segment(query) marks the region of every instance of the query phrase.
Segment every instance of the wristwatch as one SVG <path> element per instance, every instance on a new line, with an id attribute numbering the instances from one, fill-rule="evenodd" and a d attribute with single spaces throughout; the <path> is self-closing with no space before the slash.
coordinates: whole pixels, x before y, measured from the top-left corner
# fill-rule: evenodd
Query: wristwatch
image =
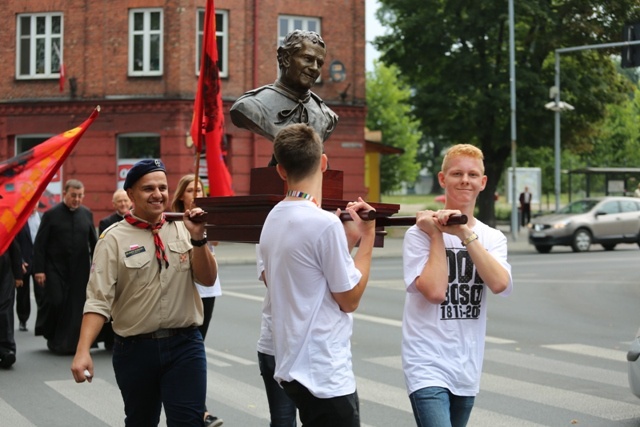
<path id="1" fill-rule="evenodd" d="M 203 239 L 199 240 L 194 240 L 192 237 L 190 240 L 191 244 L 195 247 L 200 247 L 204 246 L 207 242 L 207 238 L 205 236 Z"/>
<path id="2" fill-rule="evenodd" d="M 473 241 L 477 239 L 478 239 L 478 235 L 476 233 L 472 233 L 468 238 L 463 241 L 462 240 L 462 245 L 465 246 L 466 246 Z"/>

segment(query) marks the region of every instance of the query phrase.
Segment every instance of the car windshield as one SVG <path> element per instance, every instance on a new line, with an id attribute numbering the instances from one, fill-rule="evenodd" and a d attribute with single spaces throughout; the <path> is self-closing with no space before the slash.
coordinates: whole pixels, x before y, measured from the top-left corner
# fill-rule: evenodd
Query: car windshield
<path id="1" fill-rule="evenodd" d="M 569 204 L 557 211 L 560 214 L 580 214 L 588 212 L 600 201 L 597 200 L 581 200 Z"/>

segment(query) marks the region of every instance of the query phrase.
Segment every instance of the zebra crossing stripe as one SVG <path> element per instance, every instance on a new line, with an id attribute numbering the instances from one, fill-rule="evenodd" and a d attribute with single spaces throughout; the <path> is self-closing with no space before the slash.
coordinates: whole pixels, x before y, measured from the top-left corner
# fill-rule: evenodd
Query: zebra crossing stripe
<path id="1" fill-rule="evenodd" d="M 622 420 L 637 417 L 638 413 L 638 405 L 621 402 L 610 399 L 598 397 L 591 395 L 523 381 L 511 379 L 491 374 L 483 373 L 481 381 L 481 390 L 487 391 L 517 399 L 521 399 L 561 409 L 594 416 L 609 420 Z"/>
<path id="2" fill-rule="evenodd" d="M 636 405 L 567 390 L 512 379 L 484 372 L 481 379 L 481 392 L 486 391 L 514 398 L 518 398 L 536 403 L 587 414 L 609 420 L 622 420 L 636 417 L 638 413 L 638 406 Z M 486 353 L 485 361 L 504 363 L 523 368 L 562 375 L 627 388 L 626 375 L 614 371 L 556 361 L 551 359 L 524 355 L 506 351 L 489 349 Z M 509 425 L 507 416 L 484 410 L 483 420 L 477 418 L 481 415 L 475 414 L 476 420 L 470 425 L 479 426 L 494 426 L 497 419 L 503 420 Z M 372 358 L 366 359 L 367 361 L 393 369 L 402 370 L 401 356 L 388 356 L 390 357 Z M 358 379 L 359 384 L 358 389 L 361 394 L 360 380 L 365 385 L 366 379 Z M 389 396 L 384 401 L 376 402 L 385 405 L 385 401 L 393 401 Z M 523 425 L 524 420 L 520 420 L 512 425 Z M 473 412 L 479 412 L 477 406 Z"/>
<path id="3" fill-rule="evenodd" d="M 628 384 L 627 374 L 605 369 L 554 360 L 549 358 L 496 349 L 487 349 L 485 353 L 485 361 L 489 361 L 528 369 L 546 373 L 576 378 L 587 381 L 592 381 L 619 387 L 627 388 Z"/>
<path id="4" fill-rule="evenodd" d="M 559 344 L 555 345 L 544 345 L 541 347 L 575 354 L 607 359 L 626 363 L 626 351 L 602 348 L 598 347 L 580 344 Z"/>
<path id="5" fill-rule="evenodd" d="M 209 355 L 213 356 L 215 358 L 226 359 L 230 361 L 238 364 L 247 366 L 256 365 L 257 362 L 243 358 L 227 353 L 215 350 L 209 347 L 205 347 L 205 352 Z"/>
<path id="6" fill-rule="evenodd" d="M 46 381 L 45 384 L 81 408 L 111 427 L 117 427 L 124 426 L 124 407 L 119 388 L 100 378 L 94 378 L 92 382 L 79 384 L 72 380 L 68 380 Z"/>
<path id="7" fill-rule="evenodd" d="M 476 405 L 472 410 L 468 425 L 476 427 L 511 427 L 515 426 L 522 427 L 549 427 L 545 425 L 527 421 L 527 420 L 506 415 L 483 409 Z"/>
<path id="8" fill-rule="evenodd" d="M 34 427 L 36 426 L 18 412 L 10 405 L 2 399 L 0 399 L 0 414 L 2 414 L 2 421 L 3 425 L 7 426 L 16 427 Z"/>
<path id="9" fill-rule="evenodd" d="M 106 381 L 99 378 L 94 378 L 92 382 L 79 384 L 72 380 L 44 381 L 47 385 L 67 399 L 102 421 L 110 427 L 125 427 L 125 421 L 124 405 L 119 388 Z M 166 416 L 163 409 L 161 411 L 159 425 L 166 425 Z M 15 427 L 23 427 L 17 423 Z M 5 425 L 15 426 L 10 423 Z M 0 413 L 4 413 L 1 409 Z"/>
<path id="10" fill-rule="evenodd" d="M 266 394 L 263 388 L 259 388 L 208 369 L 207 376 L 207 398 L 212 400 L 218 403 L 230 406 L 255 417 L 263 422 L 269 422 L 269 411 Z M 256 368 L 256 376 L 260 375 Z M 260 424 L 257 421 L 255 425 Z"/>

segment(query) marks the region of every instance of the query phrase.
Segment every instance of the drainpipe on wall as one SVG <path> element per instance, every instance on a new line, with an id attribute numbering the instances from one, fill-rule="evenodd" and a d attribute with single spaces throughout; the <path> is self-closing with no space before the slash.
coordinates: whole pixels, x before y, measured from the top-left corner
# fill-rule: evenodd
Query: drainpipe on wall
<path id="1" fill-rule="evenodd" d="M 253 5 L 253 55 L 252 84 L 252 88 L 256 88 L 258 85 L 258 10 L 258 6 L 259 0 L 254 0 Z M 257 142 L 255 133 L 251 131 L 251 139 L 253 158 L 253 162 L 252 166 L 257 168 L 258 159 L 257 146 Z"/>

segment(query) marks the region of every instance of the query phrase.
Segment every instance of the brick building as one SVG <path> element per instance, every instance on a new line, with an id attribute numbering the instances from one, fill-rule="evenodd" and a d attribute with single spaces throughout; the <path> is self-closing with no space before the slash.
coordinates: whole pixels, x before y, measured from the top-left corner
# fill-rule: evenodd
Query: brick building
<path id="1" fill-rule="evenodd" d="M 170 188 L 174 188 L 181 175 L 194 172 L 194 152 L 189 134 L 196 86 L 205 0 L 6 0 L 0 20 L 0 56 L 5 64 L 0 69 L 0 161 L 11 157 L 52 136 L 74 127 L 83 121 L 97 104 L 101 106 L 101 114 L 71 154 L 50 186 L 54 196 L 66 179 L 77 178 L 84 182 L 86 189 L 85 205 L 93 210 L 96 221 L 111 212 L 111 195 L 135 160 L 145 157 L 161 157 L 168 167 Z M 364 0 L 216 0 L 216 18 L 224 103 L 227 161 L 237 196 L 249 194 L 250 169 L 267 165 L 272 149 L 270 141 L 232 125 L 228 112 L 234 101 L 246 91 L 273 82 L 277 75 L 276 48 L 285 34 L 296 28 L 314 30 L 321 34 L 327 46 L 327 56 L 320 80 L 313 89 L 340 117 L 339 125 L 325 146 L 332 169 L 344 170 L 344 198 L 349 199 L 365 194 L 365 7 Z M 64 90 L 59 89 L 61 61 L 65 70 Z"/>

